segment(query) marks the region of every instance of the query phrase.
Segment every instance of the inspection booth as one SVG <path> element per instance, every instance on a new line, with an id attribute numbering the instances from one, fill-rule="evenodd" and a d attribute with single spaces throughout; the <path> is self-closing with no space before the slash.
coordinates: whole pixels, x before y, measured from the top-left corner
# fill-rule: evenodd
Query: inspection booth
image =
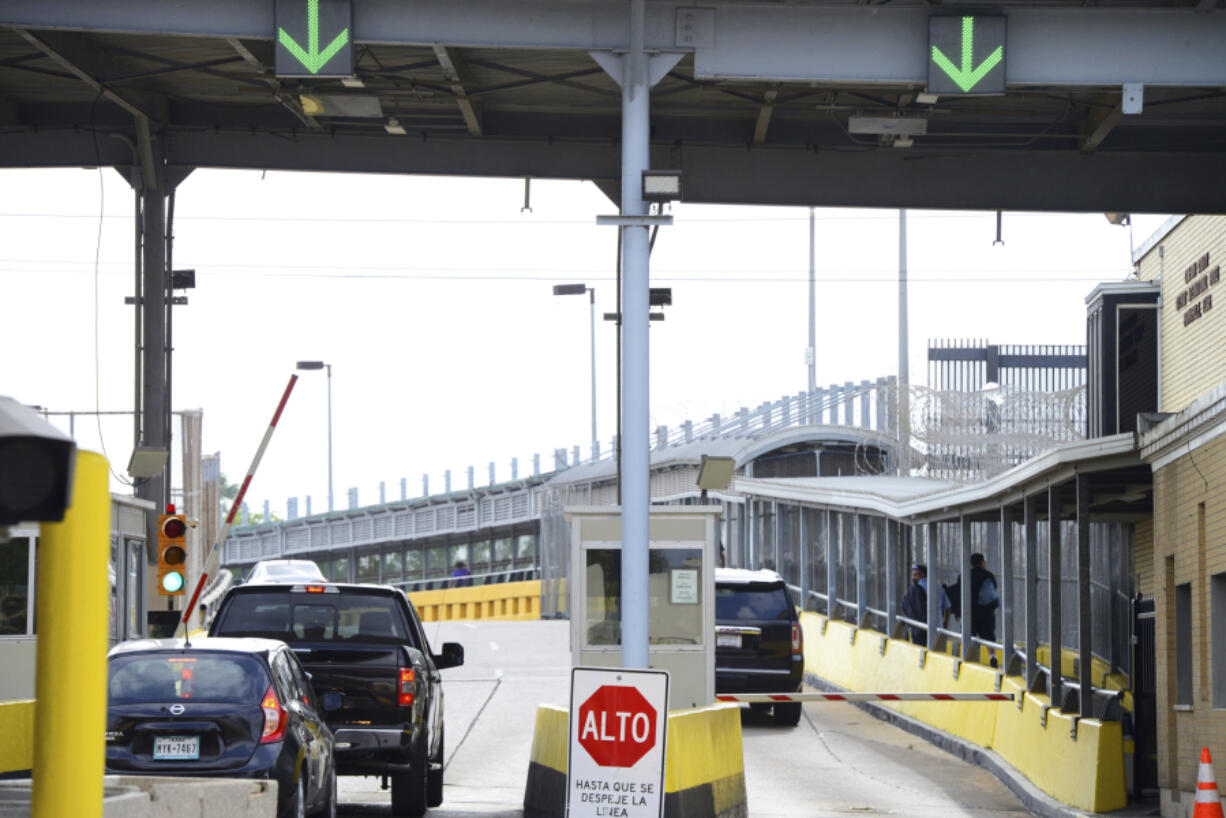
<path id="1" fill-rule="evenodd" d="M 722 509 L 718 506 L 659 506 L 651 509 L 649 521 L 649 570 L 648 583 L 650 668 L 670 672 L 670 700 L 673 710 L 706 705 L 714 702 L 714 568 L 718 561 L 717 527 Z M 571 527 L 571 649 L 574 666 L 621 667 L 621 573 L 622 535 L 621 508 L 614 506 L 567 507 L 564 512 Z"/>

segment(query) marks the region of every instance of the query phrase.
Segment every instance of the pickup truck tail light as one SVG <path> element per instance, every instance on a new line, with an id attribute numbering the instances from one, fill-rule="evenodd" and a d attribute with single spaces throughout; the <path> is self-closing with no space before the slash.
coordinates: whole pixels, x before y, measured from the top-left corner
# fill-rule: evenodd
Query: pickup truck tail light
<path id="1" fill-rule="evenodd" d="M 264 716 L 263 734 L 260 740 L 261 744 L 283 740 L 288 718 L 288 714 L 281 705 L 276 695 L 274 688 L 270 685 L 261 703 Z"/>
<path id="2" fill-rule="evenodd" d="M 398 673 L 398 684 L 397 689 L 399 706 L 412 706 L 414 703 L 416 686 L 415 673 L 414 669 L 401 667 Z"/>
<path id="3" fill-rule="evenodd" d="M 794 623 L 791 627 L 791 650 L 794 655 L 803 653 L 803 632 L 799 623 Z"/>

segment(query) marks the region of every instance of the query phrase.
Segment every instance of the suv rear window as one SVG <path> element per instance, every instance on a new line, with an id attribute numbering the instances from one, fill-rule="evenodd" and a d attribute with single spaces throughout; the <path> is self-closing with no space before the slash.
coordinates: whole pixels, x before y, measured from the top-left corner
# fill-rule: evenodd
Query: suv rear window
<path id="1" fill-rule="evenodd" d="M 159 702 L 182 700 L 221 702 L 258 702 L 269 685 L 269 679 L 261 664 L 254 658 L 240 654 L 200 653 L 173 653 L 132 654 L 112 658 L 109 663 L 109 701 L 113 704 Z"/>
<path id="2" fill-rule="evenodd" d="M 717 620 L 780 620 L 787 621 L 793 619 L 793 609 L 784 585 L 780 583 L 737 583 L 739 584 L 717 585 L 715 594 L 716 610 L 715 615 Z"/>
<path id="3" fill-rule="evenodd" d="M 358 642 L 369 643 L 415 643 L 407 623 L 394 598 L 387 595 L 358 592 L 324 593 L 293 593 L 287 590 L 236 594 L 225 609 L 222 619 L 213 630 L 213 636 L 255 636 L 277 639 L 287 642 L 336 643 Z"/>

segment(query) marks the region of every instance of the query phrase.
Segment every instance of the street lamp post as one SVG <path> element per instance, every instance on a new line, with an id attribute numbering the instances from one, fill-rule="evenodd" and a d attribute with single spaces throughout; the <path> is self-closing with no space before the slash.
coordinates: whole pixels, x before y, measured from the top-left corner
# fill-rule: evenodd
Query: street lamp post
<path id="1" fill-rule="evenodd" d="M 331 365 L 321 361 L 299 361 L 296 369 L 305 371 L 326 369 L 327 379 L 328 421 L 328 511 L 332 512 L 334 508 L 333 479 L 332 444 L 332 410 L 331 387 Z"/>
<path id="2" fill-rule="evenodd" d="M 553 295 L 581 295 L 585 293 L 589 294 L 590 312 L 590 374 L 591 388 L 591 434 L 592 456 L 596 456 L 598 443 L 597 428 L 596 376 L 595 331 L 595 302 L 594 297 L 595 289 L 584 284 L 569 284 L 567 285 L 554 285 L 553 290 Z"/>

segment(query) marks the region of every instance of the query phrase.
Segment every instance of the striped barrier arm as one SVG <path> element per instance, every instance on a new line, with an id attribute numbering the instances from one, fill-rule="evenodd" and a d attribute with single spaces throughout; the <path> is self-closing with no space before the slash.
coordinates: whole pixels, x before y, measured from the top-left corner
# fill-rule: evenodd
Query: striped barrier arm
<path id="1" fill-rule="evenodd" d="M 729 702 L 767 703 L 780 702 L 825 702 L 829 701 L 848 702 L 873 701 L 1012 701 L 1015 697 L 1013 693 L 981 693 L 977 692 L 931 693 L 910 692 L 900 693 L 881 693 L 859 692 L 835 693 L 810 692 L 806 693 L 776 694 L 717 694 L 716 701 Z"/>

